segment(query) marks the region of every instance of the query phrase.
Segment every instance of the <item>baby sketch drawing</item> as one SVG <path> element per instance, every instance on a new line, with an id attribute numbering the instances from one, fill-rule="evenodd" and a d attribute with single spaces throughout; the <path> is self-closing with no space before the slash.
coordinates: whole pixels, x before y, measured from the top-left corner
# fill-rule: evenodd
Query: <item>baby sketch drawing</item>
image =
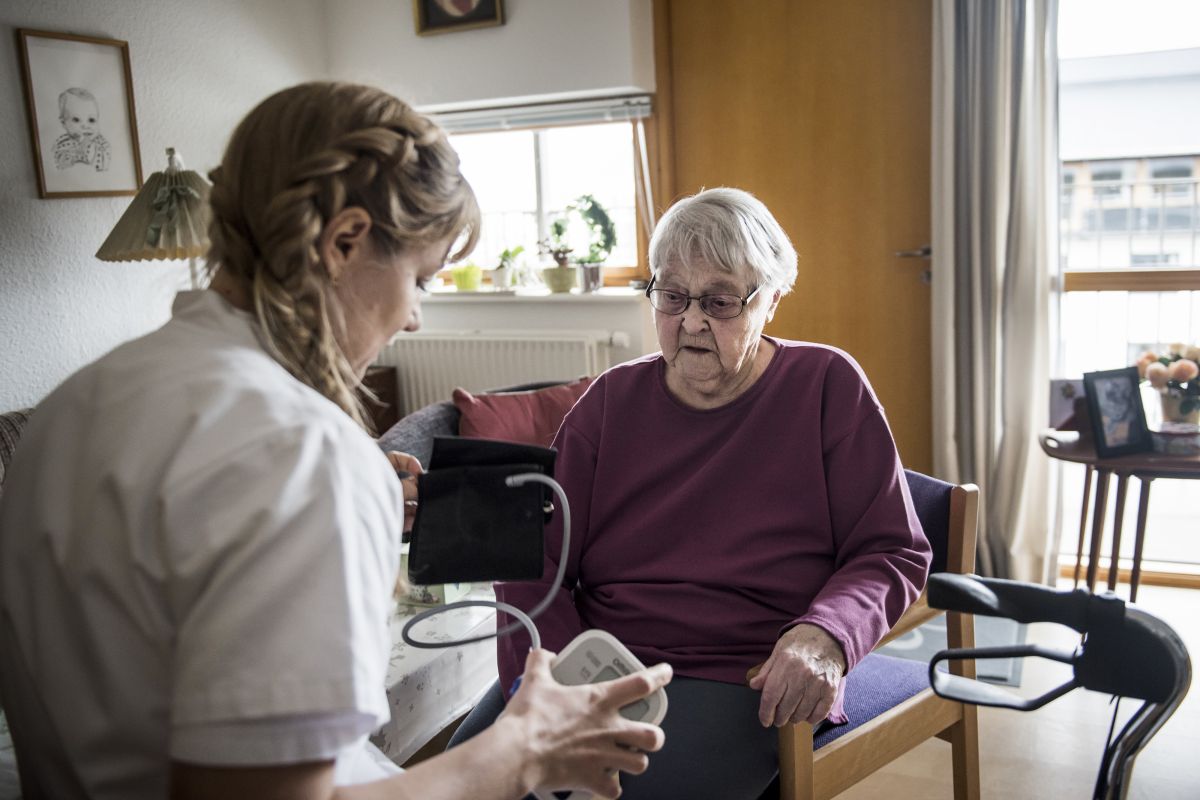
<path id="1" fill-rule="evenodd" d="M 77 164 L 92 165 L 97 172 L 107 171 L 111 157 L 111 147 L 107 139 L 97 130 L 99 122 L 99 107 L 94 95 L 86 89 L 71 87 L 59 94 L 59 119 L 66 132 L 54 142 L 54 159 L 56 168 L 60 170 L 67 169 Z"/>

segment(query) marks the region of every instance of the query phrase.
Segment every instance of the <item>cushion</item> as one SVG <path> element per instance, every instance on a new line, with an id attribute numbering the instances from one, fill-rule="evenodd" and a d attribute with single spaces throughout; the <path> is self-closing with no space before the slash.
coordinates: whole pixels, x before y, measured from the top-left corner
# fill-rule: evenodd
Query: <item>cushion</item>
<path id="1" fill-rule="evenodd" d="M 459 435 L 466 437 L 494 439 L 531 444 L 545 447 L 551 444 L 565 415 L 593 381 L 589 376 L 576 381 L 533 391 L 501 392 L 475 395 L 462 388 L 456 388 L 452 394 L 453 403 L 460 412 Z"/>
<path id="2" fill-rule="evenodd" d="M 845 677 L 844 709 L 849 722 L 839 725 L 824 725 L 814 732 L 814 750 L 823 747 L 861 725 L 930 687 L 927 662 L 918 661 L 871 653 L 864 657 Z"/>

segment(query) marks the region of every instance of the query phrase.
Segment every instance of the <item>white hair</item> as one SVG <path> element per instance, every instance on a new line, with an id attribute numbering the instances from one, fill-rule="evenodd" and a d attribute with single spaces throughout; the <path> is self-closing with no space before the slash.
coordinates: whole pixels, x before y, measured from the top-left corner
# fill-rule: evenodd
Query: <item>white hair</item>
<path id="1" fill-rule="evenodd" d="M 748 269 L 756 285 L 786 294 L 791 291 L 797 275 L 797 254 L 787 235 L 766 206 L 750 193 L 738 189 L 722 187 L 705 190 L 678 201 L 665 212 L 655 229 L 649 244 L 650 269 L 653 276 L 670 263 L 686 266 L 697 260 L 736 275 L 744 275 Z"/>

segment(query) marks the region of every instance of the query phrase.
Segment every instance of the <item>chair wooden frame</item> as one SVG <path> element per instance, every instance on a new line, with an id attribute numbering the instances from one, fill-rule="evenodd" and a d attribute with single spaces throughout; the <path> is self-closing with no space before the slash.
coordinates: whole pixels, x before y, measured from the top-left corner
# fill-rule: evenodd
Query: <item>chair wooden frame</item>
<path id="1" fill-rule="evenodd" d="M 955 800 L 979 800 L 980 786 L 977 707 L 939 698 L 929 687 L 814 752 L 812 725 L 805 723 L 780 728 L 780 800 L 822 800 L 833 797 L 934 735 L 951 743 Z M 965 574 L 974 572 L 979 489 L 969 484 L 956 486 L 951 490 L 946 572 Z M 881 642 L 881 645 L 944 613 L 929 608 L 924 592 Z M 946 616 L 948 647 L 974 647 L 973 616 L 950 611 Z M 950 670 L 955 674 L 975 678 L 974 661 L 950 661 Z"/>

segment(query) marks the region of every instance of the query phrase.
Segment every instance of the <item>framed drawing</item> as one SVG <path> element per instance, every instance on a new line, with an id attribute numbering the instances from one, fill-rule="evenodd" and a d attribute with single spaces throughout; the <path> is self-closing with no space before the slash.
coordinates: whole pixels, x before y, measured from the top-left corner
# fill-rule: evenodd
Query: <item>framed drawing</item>
<path id="1" fill-rule="evenodd" d="M 413 0 L 414 15 L 416 31 L 419 35 L 427 35 L 459 31 L 504 24 L 503 0 Z"/>
<path id="2" fill-rule="evenodd" d="M 1152 450 L 1152 441 L 1148 430 L 1140 392 L 1137 368 L 1132 366 L 1119 369 L 1085 373 L 1083 378 L 1097 454 L 1104 458 Z"/>
<path id="3" fill-rule="evenodd" d="M 135 195 L 142 181 L 128 42 L 18 28 L 17 33 L 31 138 L 40 198 L 56 198 Z"/>

